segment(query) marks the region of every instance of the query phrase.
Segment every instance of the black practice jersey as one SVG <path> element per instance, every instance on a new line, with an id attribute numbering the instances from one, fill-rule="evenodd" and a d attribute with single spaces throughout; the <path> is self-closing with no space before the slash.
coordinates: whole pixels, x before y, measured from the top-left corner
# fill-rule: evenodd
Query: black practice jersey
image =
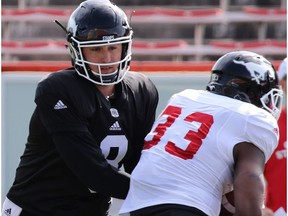
<path id="1" fill-rule="evenodd" d="M 151 128 L 155 118 L 155 114 L 158 101 L 158 93 L 153 83 L 142 73 L 128 72 L 122 81 L 116 85 L 115 95 L 114 99 L 107 100 L 93 83 L 79 76 L 73 68 L 53 73 L 38 83 L 35 99 L 36 108 L 31 118 L 29 129 L 29 134 L 25 150 L 16 173 L 16 178 L 7 196 L 13 202 L 32 214 L 39 215 L 96 215 L 92 212 L 103 199 L 106 203 L 110 196 L 122 199 L 126 197 L 129 186 L 129 178 L 117 170 L 123 165 L 126 172 L 131 173 L 139 159 L 143 145 L 144 138 Z"/>

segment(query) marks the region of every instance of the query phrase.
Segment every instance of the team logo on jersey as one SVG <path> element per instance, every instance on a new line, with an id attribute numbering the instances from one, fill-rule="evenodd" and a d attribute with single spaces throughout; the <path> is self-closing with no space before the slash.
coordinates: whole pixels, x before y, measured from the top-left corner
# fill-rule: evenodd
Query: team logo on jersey
<path id="1" fill-rule="evenodd" d="M 252 77 L 252 80 L 257 82 L 257 84 L 260 84 L 260 81 L 264 81 L 266 78 L 266 74 L 268 73 L 271 77 L 271 74 L 269 74 L 269 70 L 256 62 L 251 62 L 239 61 L 235 60 L 233 61 L 237 64 L 240 64 L 246 67 L 246 68 L 250 73 Z"/>
<path id="2" fill-rule="evenodd" d="M 116 118 L 117 117 L 119 117 L 119 114 L 117 109 L 113 108 L 111 108 L 110 111 L 112 116 Z"/>

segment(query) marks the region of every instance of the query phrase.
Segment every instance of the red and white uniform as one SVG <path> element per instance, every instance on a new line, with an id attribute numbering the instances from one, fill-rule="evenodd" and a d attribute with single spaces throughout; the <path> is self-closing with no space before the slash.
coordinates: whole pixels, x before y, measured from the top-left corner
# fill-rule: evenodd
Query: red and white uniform
<path id="1" fill-rule="evenodd" d="M 236 144 L 244 141 L 253 143 L 264 152 L 267 162 L 277 145 L 279 136 L 277 122 L 271 114 L 251 104 L 201 90 L 186 90 L 172 96 L 168 104 L 155 123 L 151 131 L 145 138 L 146 142 L 140 161 L 132 173 L 129 193 L 122 206 L 119 213 L 125 213 L 149 206 L 161 204 L 180 204 L 195 207 L 201 210 L 209 216 L 219 215 L 222 195 L 224 191 L 232 185 L 233 167 L 234 163 L 233 154 L 233 149 Z"/>
<path id="2" fill-rule="evenodd" d="M 279 129 L 280 134 L 279 143 L 276 149 L 267 163 L 265 170 L 265 176 L 267 183 L 267 191 L 266 206 L 274 211 L 274 212 L 279 211 L 283 211 L 287 212 L 287 114 L 286 110 L 283 110 L 278 121 Z M 280 209 L 283 208 L 283 210 Z"/>

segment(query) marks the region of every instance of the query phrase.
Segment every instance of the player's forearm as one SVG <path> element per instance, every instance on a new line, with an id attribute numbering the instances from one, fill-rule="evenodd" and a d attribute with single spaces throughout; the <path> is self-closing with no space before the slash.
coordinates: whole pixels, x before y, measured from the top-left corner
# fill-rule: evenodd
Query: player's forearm
<path id="1" fill-rule="evenodd" d="M 235 212 L 236 210 L 235 216 L 260 216 L 263 214 L 261 212 L 264 201 L 264 187 L 264 177 L 263 173 L 265 164 L 265 156 L 263 152 L 257 147 L 251 143 L 243 142 L 245 143 L 241 143 L 234 148 L 235 169 L 234 178 L 234 196 Z"/>
<path id="2" fill-rule="evenodd" d="M 239 174 L 234 183 L 234 189 L 235 193 L 234 197 L 235 207 L 235 216 L 260 216 L 262 215 L 262 211 L 264 200 L 264 182 L 263 173 L 262 175 L 256 172 L 248 172 L 250 171 L 243 173 Z"/>

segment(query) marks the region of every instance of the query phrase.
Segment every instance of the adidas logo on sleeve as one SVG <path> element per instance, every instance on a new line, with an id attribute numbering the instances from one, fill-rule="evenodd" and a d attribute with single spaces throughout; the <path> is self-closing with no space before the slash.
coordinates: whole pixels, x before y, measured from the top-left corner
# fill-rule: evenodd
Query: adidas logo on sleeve
<path id="1" fill-rule="evenodd" d="M 54 110 L 65 109 L 68 107 L 60 100 L 55 104 L 54 109 Z"/>
<path id="2" fill-rule="evenodd" d="M 22 208 L 17 205 L 11 201 L 6 197 L 3 204 L 2 213 L 1 215 L 4 216 L 19 216 L 22 211 Z"/>
<path id="3" fill-rule="evenodd" d="M 11 210 L 12 212 L 11 208 L 6 209 L 4 211 L 4 215 L 10 216 L 11 214 Z"/>

